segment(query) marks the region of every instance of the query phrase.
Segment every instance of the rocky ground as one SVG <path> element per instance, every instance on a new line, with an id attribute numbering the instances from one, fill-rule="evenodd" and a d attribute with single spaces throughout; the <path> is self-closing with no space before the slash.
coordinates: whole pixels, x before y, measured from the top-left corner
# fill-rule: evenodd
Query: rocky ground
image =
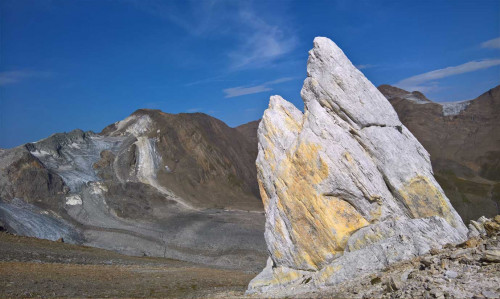
<path id="1" fill-rule="evenodd" d="M 23 297 L 97 297 L 101 298 L 138 297 L 184 298 L 229 297 L 239 297 L 243 295 L 249 282 L 257 273 L 218 269 L 181 261 L 159 258 L 126 256 L 106 250 L 26 237 L 20 237 L 0 232 L 0 298 Z"/>
<path id="2" fill-rule="evenodd" d="M 26 237 L 22 237 L 0 232 L 0 297 L 153 297 L 194 298 L 238 298 L 245 297 L 244 293 L 250 281 L 257 273 L 212 268 L 191 263 L 161 258 L 127 256 L 106 250 Z M 480 235 L 456 246 L 447 246 L 441 250 L 433 250 L 427 255 L 393 265 L 378 274 L 366 275 L 331 288 L 325 288 L 309 293 L 295 294 L 300 298 L 500 298 L 500 215 L 493 219 L 489 221 L 484 218 L 476 223 Z M 256 298 L 262 295 L 256 295 L 249 298 Z"/>
<path id="3" fill-rule="evenodd" d="M 441 250 L 432 250 L 429 254 L 407 261 L 392 265 L 382 272 L 377 274 L 364 276 L 329 289 L 323 289 L 316 292 L 298 295 L 302 297 L 311 297 L 318 298 L 322 297 L 345 298 L 478 298 L 500 298 L 500 214 L 491 220 L 481 219 L 476 223 L 482 234 L 456 246 L 449 245 Z"/>

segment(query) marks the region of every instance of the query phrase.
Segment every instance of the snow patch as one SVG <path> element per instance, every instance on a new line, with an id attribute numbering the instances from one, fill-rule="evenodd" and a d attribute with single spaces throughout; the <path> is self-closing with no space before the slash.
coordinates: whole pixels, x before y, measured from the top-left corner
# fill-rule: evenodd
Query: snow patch
<path id="1" fill-rule="evenodd" d="M 117 131 L 124 131 L 133 135 L 137 137 L 149 131 L 153 123 L 152 119 L 147 115 L 143 115 L 139 117 L 132 115 L 123 120 L 116 123 Z"/>
<path id="2" fill-rule="evenodd" d="M 78 143 L 74 142 L 70 144 L 69 147 L 72 148 L 76 149 L 80 149 L 80 145 Z"/>
<path id="3" fill-rule="evenodd" d="M 154 187 L 162 193 L 186 207 L 192 209 L 193 207 L 187 203 L 181 198 L 177 196 L 171 191 L 164 187 L 159 184 L 157 180 L 157 173 L 162 163 L 162 158 L 158 153 L 156 149 L 156 144 L 155 139 L 150 139 L 144 136 L 140 136 L 135 143 L 138 150 L 137 175 L 138 180 L 143 183 L 148 184 Z"/>
<path id="4" fill-rule="evenodd" d="M 104 150 L 109 150 L 116 154 L 125 137 L 114 137 L 92 136 L 77 145 L 71 146 L 68 144 L 61 146 L 59 150 L 59 155 L 56 155 L 43 149 L 37 149 L 31 153 L 41 161 L 44 166 L 58 174 L 64 181 L 71 191 L 75 193 L 79 192 L 82 186 L 88 182 L 100 180 L 95 171 L 93 165 L 100 160 L 100 153 Z"/>
<path id="5" fill-rule="evenodd" d="M 161 158 L 157 153 L 154 139 L 149 139 L 146 137 L 138 137 L 136 144 L 139 154 L 138 159 L 137 172 L 137 176 L 141 182 L 149 184 L 154 185 L 152 182 L 156 180 L 156 174 L 160 164 L 161 164 Z"/>
<path id="6" fill-rule="evenodd" d="M 106 186 L 103 183 L 99 182 L 91 182 L 90 185 L 90 194 L 97 195 L 101 195 L 107 192 L 108 190 Z"/>
<path id="7" fill-rule="evenodd" d="M 43 150 L 38 150 L 31 152 L 35 157 L 39 158 L 45 156 L 49 156 L 52 154 L 48 152 Z"/>
<path id="8" fill-rule="evenodd" d="M 64 237 L 64 241 L 70 243 L 74 243 L 81 239 L 80 238 L 79 234 L 74 226 L 59 217 L 28 203 L 16 198 L 14 198 L 11 203 L 0 202 L 0 213 L 2 216 L 2 220 L 8 223 L 13 232 L 18 235 L 34 237 L 42 239 L 57 240 Z"/>
<path id="9" fill-rule="evenodd" d="M 82 200 L 80 196 L 75 194 L 76 195 L 71 195 L 66 197 L 66 205 L 70 205 L 73 206 L 78 205 L 82 205 Z"/>
<path id="10" fill-rule="evenodd" d="M 427 101 L 420 98 L 412 94 L 409 94 L 404 96 L 404 99 L 409 100 L 417 104 L 423 104 L 432 103 L 429 101 Z"/>
<path id="11" fill-rule="evenodd" d="M 458 115 L 459 113 L 463 111 L 470 105 L 471 101 L 472 100 L 467 100 L 469 101 L 452 102 L 442 103 L 438 103 L 442 105 L 443 113 L 444 116 Z"/>

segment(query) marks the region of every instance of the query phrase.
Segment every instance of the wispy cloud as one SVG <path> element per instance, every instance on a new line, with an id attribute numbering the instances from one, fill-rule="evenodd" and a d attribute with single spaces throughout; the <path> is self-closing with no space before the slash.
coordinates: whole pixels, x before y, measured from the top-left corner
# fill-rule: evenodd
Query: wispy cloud
<path id="1" fill-rule="evenodd" d="M 30 78 L 44 78 L 49 76 L 52 74 L 49 72 L 42 71 L 24 70 L 17 70 L 13 71 L 8 71 L 0 72 L 0 86 L 15 84 Z"/>
<path id="2" fill-rule="evenodd" d="M 251 9 L 240 10 L 239 17 L 240 21 L 246 24 L 246 28 L 240 34 L 239 38 L 240 42 L 239 46 L 228 54 L 232 62 L 231 67 L 237 69 L 251 67 L 262 67 L 290 52 L 294 49 L 297 43 L 296 37 L 279 26 L 271 23 L 261 18 Z"/>
<path id="3" fill-rule="evenodd" d="M 376 67 L 376 65 L 370 64 L 358 64 L 360 65 L 355 65 L 357 69 L 358 68 L 359 70 L 366 69 Z"/>
<path id="4" fill-rule="evenodd" d="M 182 1 L 144 0 L 127 0 L 138 8 L 149 13 L 169 21 L 186 31 L 189 35 L 198 36 L 206 35 L 219 31 L 220 24 L 225 22 L 231 16 L 222 13 L 231 8 L 232 4 L 228 1 L 219 1 L 215 0 L 205 1 L 190 0 Z"/>
<path id="5" fill-rule="evenodd" d="M 248 87 L 244 87 L 242 86 L 224 89 L 223 91 L 226 95 L 225 94 L 225 98 L 229 98 L 241 96 L 246 95 L 259 93 L 272 90 L 273 89 L 265 85 L 258 85 L 256 86 Z"/>
<path id="6" fill-rule="evenodd" d="M 232 80 L 226 79 L 227 75 L 217 75 L 219 76 L 214 76 L 203 79 L 190 82 L 189 82 L 183 85 L 187 87 L 192 86 L 209 83 L 216 82 L 223 82 L 230 81 Z"/>
<path id="7" fill-rule="evenodd" d="M 439 84 L 435 81 L 440 79 L 456 75 L 475 71 L 489 68 L 495 66 L 500 65 L 500 59 L 485 59 L 487 60 L 476 61 L 472 61 L 456 66 L 449 67 L 432 71 L 404 79 L 393 85 L 401 88 L 412 91 L 413 90 L 418 90 L 422 92 L 426 92 L 433 91 L 439 88 Z"/>
<path id="8" fill-rule="evenodd" d="M 483 48 L 487 48 L 500 49 L 500 37 L 498 37 L 481 43 L 481 47 Z"/>
<path id="9" fill-rule="evenodd" d="M 185 110 L 189 113 L 191 113 L 200 112 L 204 109 L 197 107 L 196 108 L 192 108 Z"/>
<path id="10" fill-rule="evenodd" d="M 258 12 L 253 8 L 254 3 L 250 1 L 240 1 L 222 0 L 200 1 L 195 0 L 187 1 L 131 0 L 127 0 L 140 9 L 170 21 L 187 32 L 189 36 L 199 38 L 223 38 L 229 41 L 226 54 L 229 63 L 228 68 L 232 70 L 236 70 L 269 66 L 273 62 L 293 50 L 297 43 L 297 38 L 285 18 L 284 14 L 276 15 L 266 18 L 262 12 Z"/>
<path id="11" fill-rule="evenodd" d="M 251 86 L 240 86 L 224 89 L 223 91 L 225 94 L 225 98 L 229 98 L 241 96 L 246 95 L 259 93 L 268 91 L 273 90 L 270 86 L 286 82 L 296 78 L 290 77 L 284 77 L 275 80 L 266 82 L 259 85 Z"/>

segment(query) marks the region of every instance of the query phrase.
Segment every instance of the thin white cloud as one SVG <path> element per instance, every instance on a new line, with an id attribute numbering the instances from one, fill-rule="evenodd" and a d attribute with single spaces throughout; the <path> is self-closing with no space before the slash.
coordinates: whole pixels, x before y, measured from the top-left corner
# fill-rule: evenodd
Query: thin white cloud
<path id="1" fill-rule="evenodd" d="M 50 76 L 50 72 L 37 71 L 29 70 L 17 70 L 15 71 L 8 71 L 0 72 L 0 86 L 10 85 L 11 84 L 15 84 L 30 78 L 39 77 L 37 78 L 42 78 Z"/>
<path id="2" fill-rule="evenodd" d="M 241 31 L 239 39 L 241 42 L 239 46 L 228 54 L 232 62 L 231 68 L 238 69 L 252 67 L 262 67 L 292 51 L 295 47 L 297 43 L 296 37 L 289 32 L 285 32 L 280 26 L 272 24 L 261 18 L 250 9 L 247 8 L 240 11 L 239 18 L 246 26 L 245 30 Z"/>
<path id="3" fill-rule="evenodd" d="M 222 82 L 231 81 L 225 77 L 228 77 L 224 75 L 216 75 L 218 76 L 214 76 L 203 79 L 190 82 L 189 82 L 183 85 L 187 87 L 188 87 L 197 85 L 210 83 L 215 82 Z"/>
<path id="4" fill-rule="evenodd" d="M 439 88 L 439 84 L 435 81 L 443 78 L 460 74 L 471 72 L 496 66 L 500 64 L 500 59 L 485 59 L 487 60 L 476 61 L 472 61 L 456 66 L 449 67 L 432 71 L 404 79 L 393 85 L 410 91 L 417 90 L 423 92 L 434 91 Z"/>
<path id="5" fill-rule="evenodd" d="M 189 113 L 191 113 L 200 112 L 204 109 L 197 107 L 196 108 L 192 108 L 185 110 Z"/>
<path id="6" fill-rule="evenodd" d="M 360 65 L 355 65 L 359 70 L 371 68 L 375 67 L 375 65 L 369 64 L 358 64 Z"/>
<path id="7" fill-rule="evenodd" d="M 487 48 L 500 49 L 500 37 L 498 37 L 481 43 L 481 47 L 483 48 Z"/>
<path id="8" fill-rule="evenodd" d="M 284 78 L 275 79 L 277 80 L 269 81 L 262 84 L 266 85 L 272 85 L 282 83 L 296 79 L 295 77 L 282 77 Z"/>
<path id="9" fill-rule="evenodd" d="M 224 89 L 223 91 L 225 94 L 225 98 L 229 98 L 258 93 L 264 92 L 272 90 L 271 85 L 283 83 L 295 79 L 294 77 L 285 77 L 266 82 L 259 85 L 253 86 L 240 86 L 229 88 Z"/>
<path id="10" fill-rule="evenodd" d="M 236 70 L 250 68 L 265 67 L 293 50 L 297 43 L 297 37 L 291 29 L 289 20 L 282 14 L 266 18 L 263 13 L 253 8 L 254 2 L 248 1 L 215 0 L 207 1 L 192 0 L 183 2 L 152 0 L 127 0 L 138 8 L 142 10 L 168 20 L 184 30 L 192 37 L 201 38 L 223 38 L 227 40 L 229 45 L 226 54 L 229 62 L 228 70 Z"/>
<path id="11" fill-rule="evenodd" d="M 246 95 L 259 93 L 272 90 L 273 89 L 269 87 L 264 85 L 258 85 L 256 86 L 248 87 L 244 87 L 242 86 L 224 89 L 223 91 L 226 95 L 225 94 L 225 98 L 229 98 L 241 96 Z"/>

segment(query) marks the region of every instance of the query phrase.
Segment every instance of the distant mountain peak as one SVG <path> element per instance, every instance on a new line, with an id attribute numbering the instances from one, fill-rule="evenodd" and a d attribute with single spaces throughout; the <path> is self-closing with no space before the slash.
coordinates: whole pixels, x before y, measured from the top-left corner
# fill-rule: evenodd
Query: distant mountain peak
<path id="1" fill-rule="evenodd" d="M 388 99 L 399 98 L 405 99 L 413 102 L 419 104 L 423 104 L 432 103 L 424 94 L 418 91 L 414 91 L 410 92 L 400 88 L 389 85 L 380 85 L 378 88 Z"/>

